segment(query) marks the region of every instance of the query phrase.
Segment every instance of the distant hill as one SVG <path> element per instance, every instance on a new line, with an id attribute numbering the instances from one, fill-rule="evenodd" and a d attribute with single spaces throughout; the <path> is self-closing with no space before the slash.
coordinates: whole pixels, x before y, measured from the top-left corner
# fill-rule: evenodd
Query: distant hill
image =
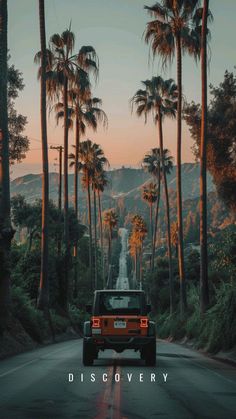
<path id="1" fill-rule="evenodd" d="M 109 186 L 106 191 L 105 195 L 108 195 L 112 198 L 116 198 L 119 196 L 134 198 L 138 195 L 140 198 L 140 189 L 147 181 L 151 179 L 150 175 L 141 169 L 122 168 L 114 170 L 108 172 Z M 17 178 L 11 182 L 11 195 L 22 194 L 30 202 L 41 197 L 42 174 L 28 174 L 27 175 Z M 191 199 L 199 196 L 199 164 L 186 163 L 182 165 L 182 179 L 183 199 Z M 50 173 L 49 179 L 50 187 L 50 196 L 52 200 L 57 200 L 58 188 L 58 173 Z M 176 190 L 176 167 L 174 167 L 173 171 L 168 177 L 168 183 L 171 190 Z M 69 174 L 69 189 L 70 201 L 72 201 L 73 193 L 73 174 Z M 215 189 L 210 175 L 208 175 L 208 192 L 214 191 Z M 84 198 L 85 196 L 79 183 L 79 194 Z"/>
<path id="2" fill-rule="evenodd" d="M 151 180 L 150 175 L 141 169 L 124 168 L 109 171 L 108 174 L 109 185 L 106 189 L 102 197 L 102 205 L 103 209 L 117 207 L 122 223 L 125 222 L 127 214 L 139 213 L 143 215 L 147 223 L 149 222 L 149 212 L 147 204 L 142 200 L 141 195 L 142 189 L 145 184 Z M 182 167 L 183 214 L 185 228 L 192 223 L 198 225 L 199 203 L 199 164 L 185 163 Z M 208 200 L 208 220 L 212 232 L 233 222 L 232 217 L 222 202 L 218 199 L 211 176 L 207 174 Z M 41 193 L 42 175 L 29 174 L 16 179 L 11 182 L 11 196 L 19 194 L 25 196 L 26 200 L 31 203 L 37 199 L 41 199 Z M 171 221 L 176 220 L 176 166 L 168 177 L 168 181 L 170 200 L 170 209 Z M 50 185 L 50 197 L 56 204 L 58 200 L 58 173 L 50 173 L 49 179 Z M 82 190 L 80 182 L 79 183 L 79 210 L 83 221 L 86 222 L 86 192 Z M 165 228 L 165 215 L 164 211 L 163 200 L 161 200 L 160 207 L 160 225 L 163 232 Z M 71 206 L 73 203 L 73 174 L 69 174 L 69 199 Z"/>

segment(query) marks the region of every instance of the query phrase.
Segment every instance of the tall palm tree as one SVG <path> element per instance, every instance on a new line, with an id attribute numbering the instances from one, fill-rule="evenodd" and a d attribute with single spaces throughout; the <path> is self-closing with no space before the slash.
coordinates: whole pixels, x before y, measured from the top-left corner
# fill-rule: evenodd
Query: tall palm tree
<path id="1" fill-rule="evenodd" d="M 98 173 L 95 173 L 95 175 L 92 181 L 93 183 L 93 187 L 97 195 L 98 203 L 98 211 L 100 235 L 101 258 L 102 264 L 102 271 L 103 285 L 105 288 L 105 274 L 104 255 L 103 234 L 102 212 L 101 195 L 104 191 L 105 188 L 108 184 L 108 180 L 106 174 L 107 173 L 103 170 Z"/>
<path id="2" fill-rule="evenodd" d="M 47 114 L 46 91 L 46 77 L 47 61 L 46 44 L 45 21 L 45 15 L 44 0 L 39 0 L 39 10 L 40 32 L 41 54 L 41 77 L 40 81 L 41 87 L 41 96 L 40 100 L 41 116 L 41 131 L 42 153 L 43 172 L 42 183 L 42 206 L 41 251 L 41 266 L 39 291 L 37 304 L 39 308 L 43 309 L 48 307 L 49 301 L 48 267 L 48 241 L 49 237 L 48 230 L 49 202 L 49 185 L 48 162 L 47 126 Z"/>
<path id="3" fill-rule="evenodd" d="M 202 105 L 201 128 L 200 153 L 200 303 L 201 313 L 205 312 L 209 304 L 208 275 L 208 265 L 207 242 L 207 172 L 207 100 L 207 31 L 208 33 L 207 22 L 209 14 L 209 0 L 204 0 L 203 5 L 201 41 L 201 71 L 202 93 Z"/>
<path id="4" fill-rule="evenodd" d="M 73 88 L 69 90 L 68 94 L 69 98 L 68 115 L 68 124 L 71 129 L 74 125 L 73 121 L 75 120 L 75 161 L 78 164 L 74 164 L 74 208 L 77 219 L 78 217 L 78 178 L 79 154 L 80 140 L 82 135 L 85 135 L 87 127 L 95 132 L 97 131 L 98 123 L 102 123 L 105 129 L 108 124 L 108 119 L 106 114 L 101 107 L 102 105 L 102 99 L 95 97 L 91 97 L 90 86 L 86 85 L 86 81 L 82 81 L 83 84 L 80 88 L 78 80 Z M 56 113 L 56 119 L 57 123 L 60 119 L 64 119 L 64 106 L 62 102 L 55 103 L 54 109 Z"/>
<path id="5" fill-rule="evenodd" d="M 153 243 L 152 248 L 151 269 L 153 272 L 154 268 L 154 260 L 155 254 L 156 240 L 157 232 L 158 218 L 159 210 L 160 196 L 161 182 L 160 161 L 160 150 L 157 148 L 153 148 L 150 153 L 151 154 L 146 154 L 142 162 L 142 166 L 144 170 L 152 175 L 157 182 L 157 198 L 156 202 L 155 221 L 154 226 Z"/>
<path id="6" fill-rule="evenodd" d="M 77 159 L 77 165 L 78 163 L 79 151 L 80 135 L 85 133 L 86 127 L 91 128 L 95 132 L 97 129 L 98 123 L 102 123 L 105 128 L 108 122 L 107 116 L 105 112 L 101 109 L 102 103 L 102 99 L 95 97 L 89 97 L 84 100 L 80 98 L 78 90 L 71 91 L 71 96 L 72 106 L 74 103 L 75 119 L 75 130 L 76 134 L 75 143 L 75 155 Z M 76 172 L 76 166 L 75 164 L 74 180 L 75 178 L 74 189 L 74 194 L 75 196 L 74 201 L 76 216 L 78 216 L 78 169 Z"/>
<path id="7" fill-rule="evenodd" d="M 139 285 L 140 289 L 142 289 L 142 264 L 143 244 L 144 240 L 147 234 L 147 228 L 146 224 L 144 220 L 140 215 L 136 214 L 131 220 L 132 228 L 131 237 L 130 235 L 129 242 L 130 246 L 131 256 L 133 255 L 135 259 L 135 276 L 137 281 L 137 277 L 138 277 Z M 138 276 L 137 274 L 138 271 Z"/>
<path id="8" fill-rule="evenodd" d="M 182 312 L 186 307 L 186 301 L 184 289 L 185 279 L 183 239 L 182 202 L 181 160 L 182 126 L 182 53 L 187 52 L 197 58 L 199 54 L 200 47 L 199 34 L 195 29 L 194 19 L 198 11 L 199 0 L 164 0 L 155 3 L 152 7 L 146 6 L 145 7 L 153 18 L 155 19 L 147 23 L 145 34 L 146 43 L 150 42 L 154 57 L 157 53 L 161 57 L 164 67 L 169 59 L 170 63 L 176 53 L 177 73 L 178 101 L 177 106 L 177 206 L 178 228 L 179 239 L 178 242 L 179 266 L 180 283 L 182 284 Z"/>
<path id="9" fill-rule="evenodd" d="M 8 125 L 7 96 L 7 72 L 8 18 L 7 0 L 0 0 L 0 150 L 1 154 L 0 163 L 0 263 L 1 267 L 0 272 L 0 335 L 6 326 L 6 322 L 9 311 L 10 301 L 10 257 L 11 241 L 15 231 L 12 229 L 10 217 L 10 187 L 9 164 L 9 148 Z"/>
<path id="10" fill-rule="evenodd" d="M 133 288 L 136 288 L 136 286 L 138 279 L 138 268 L 137 270 L 138 264 L 138 255 L 137 242 L 135 236 L 134 238 L 134 234 L 131 233 L 130 237 L 129 238 L 129 251 L 130 255 L 133 260 L 133 270 L 134 274 L 133 279 L 134 283 L 133 284 Z"/>
<path id="11" fill-rule="evenodd" d="M 161 191 L 161 180 L 163 180 L 162 173 L 161 156 L 161 152 L 160 148 L 153 148 L 150 153 L 145 155 L 142 164 L 143 169 L 154 176 L 153 177 L 157 180 L 157 192 L 156 211 L 155 216 L 154 233 L 153 237 L 152 258 L 151 267 L 153 272 L 154 266 L 154 260 L 156 243 L 157 229 L 158 223 L 159 207 Z M 164 165 L 166 174 L 169 174 L 173 168 L 173 159 L 170 155 L 169 150 L 165 149 L 163 150 L 164 160 Z"/>
<path id="12" fill-rule="evenodd" d="M 108 209 L 110 210 L 106 210 L 103 214 L 103 222 L 106 227 L 107 227 L 108 233 L 108 277 L 107 286 L 111 288 L 110 277 L 111 266 L 112 246 L 112 234 L 113 230 L 117 227 L 118 221 L 118 217 L 114 209 Z"/>
<path id="13" fill-rule="evenodd" d="M 108 161 L 104 155 L 104 153 L 99 144 L 94 143 L 90 140 L 87 140 L 80 143 L 79 154 L 79 170 L 81 170 L 83 175 L 82 178 L 82 184 L 87 193 L 88 216 L 89 234 L 89 263 L 91 280 L 91 284 L 93 285 L 92 276 L 92 224 L 91 201 L 91 188 L 92 180 L 96 171 L 101 171 L 108 163 Z M 75 154 L 71 153 L 69 157 L 71 160 L 70 166 L 73 167 L 75 164 Z"/>
<path id="14" fill-rule="evenodd" d="M 73 167 L 74 165 L 74 207 L 76 218 L 78 218 L 78 184 L 79 162 L 80 137 L 86 133 L 86 128 L 90 128 L 95 132 L 97 129 L 98 123 L 102 123 L 105 128 L 108 123 L 107 115 L 101 108 L 102 104 L 102 100 L 95 97 L 91 97 L 89 78 L 83 75 L 77 78 L 76 81 L 68 93 L 69 98 L 68 117 L 68 123 L 69 127 L 73 128 L 73 122 L 75 119 L 75 144 L 74 148 L 75 150 Z M 64 120 L 64 105 L 62 102 L 58 102 L 54 107 L 56 114 L 57 123 L 62 117 Z M 75 242 L 74 251 L 74 257 L 75 261 L 74 268 L 74 282 L 77 282 L 77 266 L 78 246 Z M 95 268 L 95 276 L 97 275 L 97 271 Z M 95 261 L 96 263 L 96 256 Z"/>
<path id="15" fill-rule="evenodd" d="M 95 289 L 97 289 L 98 283 L 98 276 L 97 257 L 97 194 L 98 190 L 101 186 L 100 181 L 101 183 L 101 177 L 104 177 L 104 172 L 103 168 L 101 169 L 100 163 L 98 160 L 98 165 L 92 177 L 91 182 L 92 182 L 93 198 L 94 219 L 94 261 L 95 281 Z M 99 212 L 101 212 L 101 204 L 99 201 Z M 103 250 L 102 252 L 102 259 L 103 257 Z"/>
<path id="16" fill-rule="evenodd" d="M 175 248 L 176 253 L 176 257 L 178 257 L 178 223 L 175 221 L 176 222 L 172 222 L 171 227 L 171 243 Z"/>
<path id="17" fill-rule="evenodd" d="M 149 183 L 143 187 L 142 192 L 142 197 L 144 201 L 148 204 L 149 208 L 150 227 L 150 231 L 151 245 L 153 249 L 153 205 L 157 200 L 158 193 L 156 184 L 152 182 Z"/>
<path id="18" fill-rule="evenodd" d="M 145 89 L 139 89 L 133 97 L 131 101 L 133 106 L 136 106 L 136 112 L 139 117 L 144 115 L 146 123 L 148 114 L 152 113 L 155 124 L 158 124 L 158 130 L 159 136 L 161 164 L 163 175 L 163 183 L 165 196 L 167 227 L 167 238 L 168 248 L 169 270 L 170 296 L 170 312 L 173 313 L 173 302 L 174 298 L 173 279 L 172 258 L 172 254 L 170 234 L 169 198 L 168 194 L 166 162 L 164 156 L 162 121 L 165 116 L 175 117 L 176 113 L 176 109 L 177 87 L 172 79 L 164 80 L 159 76 L 158 77 L 154 77 L 150 80 L 143 81 L 142 83 Z M 182 291 L 181 296 L 186 302 L 185 288 L 181 282 L 181 289 Z M 169 162 L 172 159 L 168 159 Z"/>
<path id="19" fill-rule="evenodd" d="M 68 263 L 70 255 L 69 232 L 68 196 L 68 132 L 69 128 L 68 107 L 68 91 L 70 87 L 79 77 L 79 75 L 93 71 L 96 77 L 98 73 L 98 62 L 96 52 L 92 46 L 82 46 L 77 54 L 73 54 L 75 39 L 74 33 L 69 28 L 61 34 L 54 34 L 50 39 L 50 48 L 47 52 L 48 59 L 47 78 L 47 92 L 51 101 L 57 101 L 61 94 L 63 100 L 64 118 L 64 193 L 64 231 L 65 253 L 65 308 L 67 311 L 68 277 Z M 40 51 L 35 57 L 35 61 L 39 63 L 40 57 Z M 41 68 L 38 75 L 41 76 Z"/>

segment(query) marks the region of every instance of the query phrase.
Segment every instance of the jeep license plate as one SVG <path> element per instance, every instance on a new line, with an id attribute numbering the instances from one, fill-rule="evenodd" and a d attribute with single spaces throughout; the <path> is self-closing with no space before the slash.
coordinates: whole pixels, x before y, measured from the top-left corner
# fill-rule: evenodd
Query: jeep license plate
<path id="1" fill-rule="evenodd" d="M 126 321 L 114 321 L 114 328 L 126 328 Z"/>

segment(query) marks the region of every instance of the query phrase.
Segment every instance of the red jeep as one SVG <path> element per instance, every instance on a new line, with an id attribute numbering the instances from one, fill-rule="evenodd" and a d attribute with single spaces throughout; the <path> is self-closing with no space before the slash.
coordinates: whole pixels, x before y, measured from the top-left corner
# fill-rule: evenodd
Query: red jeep
<path id="1" fill-rule="evenodd" d="M 156 364 L 156 330 L 155 323 L 149 320 L 147 315 L 151 310 L 150 305 L 146 304 L 146 300 L 144 291 L 136 290 L 100 290 L 94 292 L 94 301 L 93 306 L 87 306 L 87 310 L 92 314 L 91 320 L 84 323 L 83 358 L 84 366 L 92 365 L 94 360 L 98 357 L 99 350 L 112 349 L 120 353 L 126 349 L 133 349 L 140 352 L 141 358 L 145 360 L 146 365 L 152 366 Z"/>

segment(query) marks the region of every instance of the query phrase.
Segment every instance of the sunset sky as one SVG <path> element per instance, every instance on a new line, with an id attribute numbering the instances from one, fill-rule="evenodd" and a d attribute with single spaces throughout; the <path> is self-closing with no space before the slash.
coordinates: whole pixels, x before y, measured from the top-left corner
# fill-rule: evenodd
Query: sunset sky
<path id="1" fill-rule="evenodd" d="M 56 32 L 60 33 L 68 27 L 71 20 L 76 39 L 75 53 L 82 45 L 92 45 L 96 49 L 100 63 L 100 72 L 98 84 L 93 89 L 94 95 L 103 99 L 103 108 L 107 114 L 109 121 L 108 129 L 99 128 L 97 133 L 87 132 L 86 136 L 101 145 L 113 168 L 123 166 L 139 167 L 143 156 L 150 148 L 157 146 L 157 133 L 151 118 L 145 126 L 144 121 L 131 114 L 129 100 L 140 86 L 140 81 L 159 74 L 166 78 L 176 78 L 176 67 L 174 61 L 172 67 L 163 73 L 157 59 L 153 62 L 149 58 L 149 49 L 142 39 L 142 35 L 149 17 L 143 8 L 144 4 L 152 5 L 154 0 L 45 0 L 46 8 L 46 24 L 47 40 Z M 31 138 L 30 151 L 23 163 L 12 167 L 12 178 L 28 173 L 41 173 L 39 102 L 39 83 L 37 79 L 37 67 L 33 61 L 35 53 L 39 50 L 38 0 L 8 0 L 9 8 L 9 38 L 8 42 L 11 56 L 11 62 L 23 73 L 25 88 L 17 102 L 17 110 L 28 117 L 26 133 Z M 232 71 L 236 63 L 235 28 L 236 0 L 228 0 L 224 3 L 218 0 L 210 0 L 210 7 L 215 19 L 211 27 L 212 38 L 211 43 L 211 59 L 209 69 L 209 83 L 218 84 L 222 81 L 225 69 Z M 188 101 L 200 99 L 200 67 L 189 56 L 183 59 L 183 91 Z M 176 153 L 176 122 L 166 121 L 164 125 L 165 145 L 175 157 Z M 48 127 L 48 139 L 50 144 L 62 144 L 63 130 L 61 126 L 57 127 L 54 116 L 50 115 Z M 191 150 L 192 143 L 187 128 L 183 125 L 183 162 L 193 161 Z M 49 155 L 51 171 L 58 170 L 54 165 L 57 152 L 50 150 Z M 70 146 L 75 141 L 70 133 Z"/>

